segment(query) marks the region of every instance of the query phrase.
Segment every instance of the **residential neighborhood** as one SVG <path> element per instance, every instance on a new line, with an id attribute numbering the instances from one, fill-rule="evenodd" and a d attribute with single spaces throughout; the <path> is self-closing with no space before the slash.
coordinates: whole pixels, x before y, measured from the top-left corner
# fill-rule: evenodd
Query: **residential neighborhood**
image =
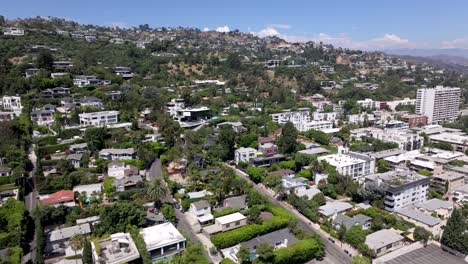
<path id="1" fill-rule="evenodd" d="M 468 73 L 466 66 L 441 60 L 395 55 L 382 48 L 374 50 L 362 45 L 343 47 L 317 39 L 303 41 L 287 35 L 248 31 L 175 26 L 90 24 L 47 16 L 15 18 L 3 13 L 0 19 L 0 216 L 3 224 L 0 237 L 0 263 L 76 264 L 167 263 L 263 264 L 340 263 L 366 264 L 427 263 L 461 264 L 468 262 Z M 271 29 L 290 29 L 287 25 L 275 25 Z"/>

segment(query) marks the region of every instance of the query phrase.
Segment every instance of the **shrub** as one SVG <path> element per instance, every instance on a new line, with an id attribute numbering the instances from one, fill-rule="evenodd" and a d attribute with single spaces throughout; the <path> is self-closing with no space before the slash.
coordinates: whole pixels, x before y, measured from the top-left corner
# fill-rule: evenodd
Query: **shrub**
<path id="1" fill-rule="evenodd" d="M 134 241 L 137 248 L 143 261 L 143 264 L 151 264 L 152 262 L 151 258 L 147 249 L 146 244 L 137 227 L 133 226 L 128 226 L 127 229 L 131 236 Z"/>
<path id="2" fill-rule="evenodd" d="M 320 257 L 324 256 L 324 252 L 322 244 L 317 239 L 313 238 L 302 240 L 288 247 L 279 249 L 274 252 L 274 264 L 294 264 L 305 263 L 313 258 Z"/>
<path id="3" fill-rule="evenodd" d="M 181 208 L 182 206 L 183 211 L 187 211 L 189 208 L 191 204 L 191 203 L 196 202 L 202 200 L 202 198 L 196 198 L 192 199 L 186 199 L 182 200 L 181 204 Z"/>
<path id="4" fill-rule="evenodd" d="M 12 176 L 4 176 L 0 177 L 0 185 L 4 185 L 13 183 L 15 182 L 15 178 Z"/>
<path id="5" fill-rule="evenodd" d="M 235 213 L 241 211 L 237 208 L 226 208 L 220 211 L 215 211 L 213 212 L 213 216 L 216 218 L 230 214 Z"/>
<path id="6" fill-rule="evenodd" d="M 252 224 L 248 225 L 232 230 L 213 235 L 210 238 L 214 245 L 219 249 L 230 247 L 235 245 L 241 242 L 249 240 L 257 236 L 269 233 L 278 230 L 282 228 L 287 227 L 290 221 L 296 219 L 288 211 L 282 208 L 274 206 L 269 204 L 266 208 L 275 216 L 271 218 L 266 220 L 261 224 Z"/>

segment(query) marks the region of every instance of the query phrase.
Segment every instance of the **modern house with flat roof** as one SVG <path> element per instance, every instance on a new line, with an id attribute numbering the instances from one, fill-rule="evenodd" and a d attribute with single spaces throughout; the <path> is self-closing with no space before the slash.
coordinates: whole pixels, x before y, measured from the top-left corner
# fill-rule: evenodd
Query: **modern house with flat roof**
<path id="1" fill-rule="evenodd" d="M 241 162 L 245 163 L 249 163 L 254 159 L 257 157 L 257 150 L 253 148 L 246 148 L 242 147 L 240 148 L 235 150 L 234 157 L 235 163 L 238 164 Z"/>
<path id="2" fill-rule="evenodd" d="M 338 154 L 329 155 L 318 157 L 318 161 L 325 161 L 332 166 L 336 168 L 337 172 L 343 175 L 352 177 L 355 180 L 361 180 L 365 176 L 374 173 L 375 167 L 375 159 L 369 157 L 369 156 L 354 152 L 351 152 L 344 148 L 340 148 Z"/>
<path id="3" fill-rule="evenodd" d="M 434 174 L 431 178 L 431 185 L 435 188 L 441 193 L 450 197 L 454 190 L 464 185 L 465 180 L 465 176 L 461 174 L 455 172 L 449 171 L 445 171 L 442 173 L 438 174 Z"/>
<path id="4" fill-rule="evenodd" d="M 186 248 L 186 240 L 184 236 L 178 231 L 171 222 L 161 224 L 142 229 L 140 233 L 144 240 L 148 251 L 153 262 L 159 261 L 165 259 L 170 256 L 174 255 L 180 252 Z"/>
<path id="5" fill-rule="evenodd" d="M 424 228 L 429 231 L 435 236 L 442 236 L 442 221 L 439 219 L 428 214 L 426 214 L 414 208 L 410 208 L 406 208 L 395 210 L 396 213 L 405 220 L 415 224 L 416 225 Z"/>
<path id="6" fill-rule="evenodd" d="M 430 178 L 421 175 L 413 171 L 402 169 L 398 169 L 389 172 L 372 175 L 365 178 L 365 185 L 373 185 L 384 188 L 386 191 L 384 204 L 387 211 L 392 211 L 416 204 L 425 202 L 427 199 L 427 195 L 429 186 Z"/>
<path id="7" fill-rule="evenodd" d="M 85 126 L 102 126 L 119 123 L 118 122 L 119 111 L 102 111 L 98 112 L 84 113 L 79 114 L 80 124 L 80 125 Z"/>
<path id="8" fill-rule="evenodd" d="M 116 264 L 122 264 L 131 262 L 140 258 L 139 252 L 130 234 L 128 233 L 114 233 L 108 238 L 97 241 L 91 242 L 92 253 L 93 263 Z"/>
<path id="9" fill-rule="evenodd" d="M 454 206 L 453 202 L 451 200 L 447 201 L 438 199 L 434 198 L 422 203 L 414 205 L 416 209 L 426 214 L 431 215 L 434 213 L 439 217 L 446 219 L 450 216 L 453 210 L 453 206 Z"/>
<path id="10" fill-rule="evenodd" d="M 441 134 L 430 135 L 429 138 L 430 142 L 435 143 L 447 143 L 453 146 L 453 149 L 456 151 L 465 152 L 468 148 L 468 136 L 466 135 L 451 133 L 439 133 Z"/>
<path id="11" fill-rule="evenodd" d="M 111 148 L 113 149 L 103 149 L 99 151 L 99 157 L 108 160 L 123 160 L 134 159 L 136 156 L 136 152 L 134 148 L 120 149 L 115 149 Z"/>
<path id="12" fill-rule="evenodd" d="M 333 218 L 337 215 L 343 213 L 352 209 L 354 207 L 350 204 L 345 202 L 337 201 L 333 201 L 335 202 L 329 202 L 324 205 L 319 207 L 318 212 L 325 218 L 330 219 L 328 218 Z"/>
<path id="13" fill-rule="evenodd" d="M 383 229 L 373 233 L 366 236 L 365 243 L 371 250 L 373 250 L 378 257 L 386 254 L 399 248 L 403 246 L 404 237 L 398 234 L 395 230 L 391 229 Z"/>

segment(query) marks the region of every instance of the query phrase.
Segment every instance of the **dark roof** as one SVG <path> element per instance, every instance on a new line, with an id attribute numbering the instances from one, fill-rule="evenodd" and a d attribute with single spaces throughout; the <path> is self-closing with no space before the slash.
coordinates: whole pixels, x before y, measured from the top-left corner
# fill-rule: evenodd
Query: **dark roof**
<path id="1" fill-rule="evenodd" d="M 226 207 L 244 209 L 246 206 L 246 196 L 244 195 L 240 196 L 239 196 L 227 198 L 224 200 L 224 204 Z"/>
<path id="2" fill-rule="evenodd" d="M 288 175 L 294 174 L 294 171 L 293 171 L 289 169 L 279 169 L 281 170 L 277 170 L 269 173 L 269 175 L 276 176 L 280 176 L 282 177 Z"/>
<path id="3" fill-rule="evenodd" d="M 284 228 L 279 230 L 278 230 L 255 238 L 241 243 L 241 246 L 244 246 L 250 249 L 251 252 L 255 250 L 257 246 L 263 243 L 266 243 L 274 246 L 278 242 L 283 242 L 286 238 L 288 246 L 297 242 L 298 242 L 298 239 L 290 232 L 288 228 Z"/>
<path id="4" fill-rule="evenodd" d="M 201 201 L 193 202 L 192 205 L 194 205 L 197 210 L 205 208 L 210 207 L 210 204 L 205 200 L 199 200 Z"/>
<path id="5" fill-rule="evenodd" d="M 443 250 L 439 247 L 433 244 L 429 244 L 428 246 L 417 249 L 411 251 L 384 262 L 381 264 L 399 264 L 403 263 L 408 264 L 437 264 L 441 263 L 448 264 L 464 264 L 463 258 L 457 257 Z"/>

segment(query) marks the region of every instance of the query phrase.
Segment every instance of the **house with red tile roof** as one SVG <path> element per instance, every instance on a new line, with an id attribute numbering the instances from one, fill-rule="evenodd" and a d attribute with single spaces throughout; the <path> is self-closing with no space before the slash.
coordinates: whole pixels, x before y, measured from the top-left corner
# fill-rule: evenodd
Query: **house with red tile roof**
<path id="1" fill-rule="evenodd" d="M 42 203 L 55 206 L 63 205 L 73 207 L 71 206 L 75 206 L 74 196 L 74 192 L 71 190 L 62 190 L 52 194 L 39 196 Z"/>

